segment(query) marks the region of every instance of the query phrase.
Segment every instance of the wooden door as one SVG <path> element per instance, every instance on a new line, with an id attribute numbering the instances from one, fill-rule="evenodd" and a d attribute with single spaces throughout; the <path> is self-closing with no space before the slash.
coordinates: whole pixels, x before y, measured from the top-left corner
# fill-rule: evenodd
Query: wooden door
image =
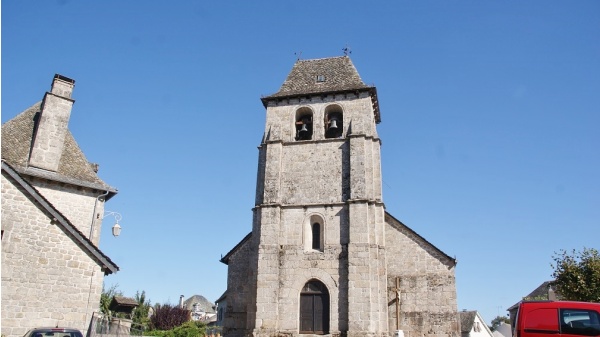
<path id="1" fill-rule="evenodd" d="M 327 290 L 323 284 L 317 281 L 313 281 L 306 284 L 300 296 L 300 333 L 325 334 L 329 332 L 329 298 Z"/>

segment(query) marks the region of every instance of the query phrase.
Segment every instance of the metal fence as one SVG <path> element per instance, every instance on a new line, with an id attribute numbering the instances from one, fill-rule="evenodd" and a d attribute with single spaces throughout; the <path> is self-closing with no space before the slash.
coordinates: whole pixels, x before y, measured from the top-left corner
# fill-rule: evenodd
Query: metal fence
<path id="1" fill-rule="evenodd" d="M 87 337 L 107 337 L 130 336 L 143 336 L 143 327 L 140 325 L 132 322 L 132 320 L 123 318 L 116 318 L 114 317 L 110 318 L 100 313 L 94 312 L 87 335 Z"/>
<path id="2" fill-rule="evenodd" d="M 130 319 L 118 318 L 110 318 L 100 313 L 95 312 L 92 317 L 89 329 L 86 337 L 114 337 L 137 336 L 144 336 L 144 328 L 140 324 L 134 323 Z M 206 337 L 220 337 L 222 334 L 222 327 L 208 324 L 206 328 Z"/>

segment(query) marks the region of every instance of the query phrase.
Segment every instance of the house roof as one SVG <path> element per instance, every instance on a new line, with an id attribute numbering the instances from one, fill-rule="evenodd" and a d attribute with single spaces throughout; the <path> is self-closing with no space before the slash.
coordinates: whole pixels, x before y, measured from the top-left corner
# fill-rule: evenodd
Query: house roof
<path id="1" fill-rule="evenodd" d="M 220 262 L 221 262 L 227 265 L 229 264 L 229 260 L 232 255 L 245 243 L 251 238 L 252 234 L 252 232 L 248 234 L 235 246 L 224 256 L 221 257 Z"/>
<path id="2" fill-rule="evenodd" d="M 461 327 L 461 332 L 463 333 L 467 333 L 471 331 L 472 330 L 477 312 L 475 311 L 463 311 L 459 312 Z"/>
<path id="3" fill-rule="evenodd" d="M 337 57 L 305 60 L 297 60 L 278 92 L 274 94 L 261 98 L 264 106 L 266 107 L 269 101 L 308 95 L 368 91 L 371 95 L 377 123 L 381 121 L 377 97 L 376 88 L 365 84 L 360 77 L 350 58 L 346 56 Z"/>
<path id="4" fill-rule="evenodd" d="M 223 301 L 227 298 L 228 293 L 227 289 L 215 302 L 215 303 L 219 303 Z"/>
<path id="5" fill-rule="evenodd" d="M 461 334 L 468 334 L 472 331 L 477 317 L 480 323 L 481 323 L 479 327 L 483 330 L 485 330 L 489 336 L 493 336 L 492 332 L 477 311 L 473 310 L 473 311 L 462 310 L 464 311 L 459 312 L 459 316 L 461 325 Z"/>
<path id="6" fill-rule="evenodd" d="M 27 166 L 37 119 L 41 110 L 41 102 L 38 102 L 1 126 L 1 155 L 3 160 L 21 174 L 52 180 L 73 185 L 108 191 L 107 200 L 116 194 L 117 190 L 107 184 L 99 178 L 96 172 L 97 166 L 88 161 L 68 129 L 65 138 L 64 148 L 57 172 L 53 172 Z"/>
<path id="7" fill-rule="evenodd" d="M 117 272 L 119 268 L 116 264 L 97 247 L 81 232 L 36 189 L 25 180 L 13 167 L 3 160 L 1 168 L 15 183 L 22 187 L 28 197 L 35 204 L 50 218 L 55 220 L 58 226 L 75 242 L 94 260 L 99 264 L 106 275 Z"/>
<path id="8" fill-rule="evenodd" d="M 109 309 L 113 311 L 118 312 L 131 313 L 139 304 L 135 299 L 127 297 L 119 296 L 114 296 L 109 306 Z"/>
<path id="9" fill-rule="evenodd" d="M 457 264 L 457 260 L 455 258 L 451 257 L 442 251 L 423 237 L 394 217 L 389 213 L 385 211 L 386 222 L 409 235 L 417 239 L 417 243 L 433 248 L 435 252 L 437 252 L 441 258 L 446 260 L 446 263 L 451 264 L 449 265 L 454 266 Z"/>
<path id="10" fill-rule="evenodd" d="M 545 300 L 549 299 L 548 296 L 549 289 L 554 283 L 553 279 L 552 281 L 546 281 L 541 284 L 531 292 L 527 295 L 523 297 L 523 300 Z M 509 311 L 516 310 L 518 306 L 521 301 L 519 301 L 511 306 L 506 310 Z M 561 296 L 557 289 L 553 289 L 555 295 L 558 300 Z"/>

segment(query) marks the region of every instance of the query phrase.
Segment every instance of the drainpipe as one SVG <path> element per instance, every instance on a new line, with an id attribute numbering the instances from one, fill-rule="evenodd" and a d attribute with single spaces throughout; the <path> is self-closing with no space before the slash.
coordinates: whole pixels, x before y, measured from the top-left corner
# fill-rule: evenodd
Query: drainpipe
<path id="1" fill-rule="evenodd" d="M 90 228 L 89 240 L 93 242 L 92 237 L 94 230 L 95 226 L 95 221 L 97 218 L 96 214 L 97 204 L 100 200 L 100 199 L 104 200 L 105 198 L 109 193 L 108 189 L 106 192 L 102 194 L 97 197 L 94 206 L 94 208 L 92 216 L 92 220 Z"/>

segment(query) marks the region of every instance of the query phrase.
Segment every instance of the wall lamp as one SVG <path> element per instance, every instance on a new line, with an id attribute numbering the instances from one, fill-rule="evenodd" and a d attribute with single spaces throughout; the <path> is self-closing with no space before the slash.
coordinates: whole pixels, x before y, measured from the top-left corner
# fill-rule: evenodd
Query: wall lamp
<path id="1" fill-rule="evenodd" d="M 106 211 L 103 216 L 102 219 L 103 219 L 108 216 L 114 216 L 116 222 L 114 226 L 112 228 L 112 233 L 114 237 L 118 237 L 120 235 L 121 231 L 121 226 L 119 225 L 119 221 L 120 221 L 122 217 L 120 213 L 111 211 Z"/>

